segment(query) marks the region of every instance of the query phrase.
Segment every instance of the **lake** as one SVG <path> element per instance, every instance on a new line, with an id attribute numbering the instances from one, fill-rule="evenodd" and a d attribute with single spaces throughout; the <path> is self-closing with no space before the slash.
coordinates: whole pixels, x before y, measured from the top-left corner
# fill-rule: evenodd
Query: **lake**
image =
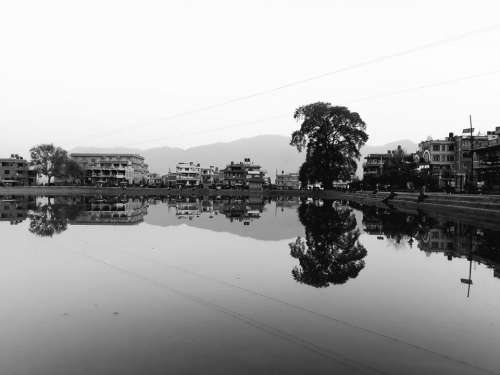
<path id="1" fill-rule="evenodd" d="M 352 203 L 282 197 L 277 202 L 259 197 L 214 199 L 170 197 L 2 197 L 0 200 L 0 297 L 0 374 L 277 374 L 500 374 L 500 227 L 465 224 L 452 217 L 396 211 L 388 207 L 365 207 Z"/>

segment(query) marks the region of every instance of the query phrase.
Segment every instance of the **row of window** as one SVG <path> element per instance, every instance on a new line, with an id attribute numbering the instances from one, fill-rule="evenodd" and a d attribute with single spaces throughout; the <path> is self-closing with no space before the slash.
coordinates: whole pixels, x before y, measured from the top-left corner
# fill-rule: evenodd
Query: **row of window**
<path id="1" fill-rule="evenodd" d="M 27 163 L 23 163 L 7 162 L 2 162 L 1 165 L 3 167 L 15 167 L 17 163 L 17 167 L 22 167 L 20 168 L 27 166 Z"/>
<path id="2" fill-rule="evenodd" d="M 454 145 L 452 144 L 447 145 L 445 144 L 435 144 L 432 146 L 432 150 L 435 151 L 454 151 Z"/>
<path id="3" fill-rule="evenodd" d="M 454 155 L 443 155 L 436 154 L 432 155 L 432 160 L 437 162 L 441 161 L 444 162 L 446 161 L 451 162 L 455 161 L 455 159 Z"/>

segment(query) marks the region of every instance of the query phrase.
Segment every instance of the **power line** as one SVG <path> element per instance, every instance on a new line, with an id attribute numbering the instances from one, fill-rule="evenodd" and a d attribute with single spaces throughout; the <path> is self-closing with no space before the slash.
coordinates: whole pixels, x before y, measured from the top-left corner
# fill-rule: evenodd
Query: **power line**
<path id="1" fill-rule="evenodd" d="M 468 362 L 434 350 L 404 340 L 378 331 L 354 324 L 345 320 L 340 319 L 334 316 L 316 311 L 302 306 L 291 303 L 276 297 L 270 296 L 261 292 L 210 276 L 179 266 L 164 262 L 160 260 L 142 256 L 136 254 L 128 251 L 120 251 L 132 257 L 163 266 L 194 277 L 212 282 L 241 291 L 245 293 L 263 298 L 286 307 L 291 308 L 308 313 L 319 318 L 323 319 L 372 335 L 430 354 L 445 360 L 453 362 L 457 364 L 477 370 L 484 373 L 496 374 L 489 369 L 483 368 Z"/>
<path id="2" fill-rule="evenodd" d="M 301 337 L 285 331 L 281 329 L 254 319 L 242 313 L 232 310 L 214 302 L 202 298 L 173 287 L 152 277 L 144 275 L 116 265 L 100 258 L 95 257 L 83 252 L 75 252 L 73 253 L 94 262 L 107 267 L 115 271 L 162 289 L 181 297 L 225 315 L 255 329 L 262 331 L 275 338 L 278 338 L 301 347 L 306 350 L 333 361 L 338 364 L 356 371 L 364 373 L 368 373 L 387 374 L 388 373 L 375 367 L 344 355 L 330 348 L 324 347 L 314 343 Z"/>
<path id="3" fill-rule="evenodd" d="M 334 70 L 311 76 L 303 79 L 293 81 L 271 88 L 265 89 L 249 94 L 232 98 L 221 102 L 196 108 L 186 111 L 180 112 L 161 118 L 161 120 L 169 120 L 194 114 L 225 106 L 282 90 L 294 86 L 321 79 L 327 77 L 368 66 L 380 63 L 394 58 L 401 57 L 461 40 L 477 34 L 491 32 L 500 28 L 500 24 L 494 24 L 488 26 L 472 30 L 446 38 L 441 39 L 415 46 L 411 48 L 405 49 L 389 54 L 383 55 L 353 64 L 348 65 Z M 98 136 L 103 137 L 116 134 L 122 128 L 107 134 L 98 133 L 90 136 Z M 123 130 L 130 130 L 130 127 Z"/>
<path id="4" fill-rule="evenodd" d="M 446 80 L 438 81 L 385 93 L 374 95 L 355 98 L 347 100 L 346 101 L 350 103 L 382 99 L 385 98 L 405 94 L 410 92 L 422 90 L 461 82 L 485 77 L 500 73 L 500 69 L 496 69 L 496 70 L 468 75 Z M 222 130 L 230 129 L 250 125 L 264 122 L 276 119 L 287 118 L 291 115 L 288 113 L 249 121 L 227 125 L 222 127 L 203 130 L 203 131 L 180 134 L 177 136 L 185 136 L 196 135 L 215 132 Z M 136 146 L 152 142 L 159 141 L 171 138 L 172 134 L 171 136 L 158 138 L 158 137 L 153 138 L 144 141 L 128 144 L 129 147 Z"/>

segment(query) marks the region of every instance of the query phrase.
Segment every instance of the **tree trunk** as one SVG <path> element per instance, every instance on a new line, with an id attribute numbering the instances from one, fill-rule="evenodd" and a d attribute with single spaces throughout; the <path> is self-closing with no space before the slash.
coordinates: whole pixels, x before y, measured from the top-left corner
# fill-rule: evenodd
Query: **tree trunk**
<path id="1" fill-rule="evenodd" d="M 333 181 L 331 180 L 326 180 L 328 181 L 323 181 L 323 188 L 326 190 L 331 190 L 333 187 Z"/>

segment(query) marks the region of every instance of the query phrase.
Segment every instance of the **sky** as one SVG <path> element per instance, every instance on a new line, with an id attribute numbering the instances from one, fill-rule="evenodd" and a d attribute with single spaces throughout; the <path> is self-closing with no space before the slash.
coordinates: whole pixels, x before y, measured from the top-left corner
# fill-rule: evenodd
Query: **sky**
<path id="1" fill-rule="evenodd" d="M 250 1 L 112 1 L 29 1 L 0 1 L 0 157 L 16 153 L 27 156 L 30 146 L 41 143 L 53 143 L 68 149 L 79 146 L 150 148 L 160 146 L 187 147 L 265 134 L 289 134 L 300 126 L 293 118 L 293 111 L 299 106 L 319 101 L 345 106 L 359 113 L 366 123 L 371 145 L 379 145 L 401 139 L 419 140 L 446 136 L 451 131 L 459 133 L 467 126 L 470 113 L 476 130 L 487 131 L 500 124 L 500 1 L 399 0 L 293 1 L 254 0 Z M 448 41 L 403 54 L 399 52 L 443 40 Z M 320 78 L 307 80 L 328 73 Z"/>

